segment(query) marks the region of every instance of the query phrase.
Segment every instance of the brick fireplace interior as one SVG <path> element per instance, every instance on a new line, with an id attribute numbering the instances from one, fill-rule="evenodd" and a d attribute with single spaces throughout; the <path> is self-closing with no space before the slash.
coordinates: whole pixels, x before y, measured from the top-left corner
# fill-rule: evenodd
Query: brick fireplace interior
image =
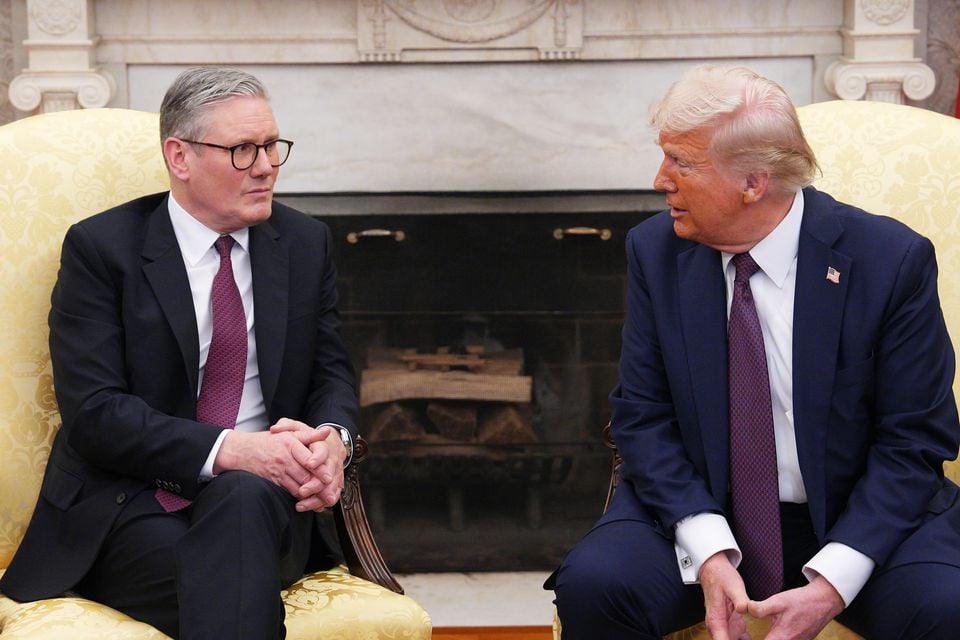
<path id="1" fill-rule="evenodd" d="M 608 393 L 616 383 L 624 304 L 626 231 L 663 205 L 658 196 L 645 193 L 571 193 L 288 196 L 281 199 L 328 222 L 334 234 L 344 338 L 361 381 L 374 353 L 436 354 L 438 350 L 459 357 L 519 357 L 519 374 L 530 381 L 529 402 L 486 401 L 481 398 L 405 398 L 397 402 L 372 404 L 362 409 L 361 432 L 371 440 L 371 454 L 361 471 L 364 497 L 377 540 L 391 568 L 396 572 L 550 570 L 600 515 L 609 475 L 610 456 L 599 435 L 609 416 Z M 497 434 L 483 442 L 485 419 L 508 406 L 524 422 L 519 442 Z M 436 407 L 479 418 L 478 432 L 439 433 L 428 417 Z M 391 436 L 395 421 L 383 429 L 385 411 L 412 415 L 425 436 Z M 454 360 L 452 370 L 471 375 Z"/>

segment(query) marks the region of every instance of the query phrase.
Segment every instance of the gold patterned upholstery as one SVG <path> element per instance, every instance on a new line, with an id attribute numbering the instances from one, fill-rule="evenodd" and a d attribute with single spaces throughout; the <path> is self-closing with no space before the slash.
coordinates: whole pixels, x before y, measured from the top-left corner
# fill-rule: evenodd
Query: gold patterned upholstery
<path id="1" fill-rule="evenodd" d="M 940 270 L 939 289 L 945 318 L 956 348 L 960 350 L 960 282 L 955 275 L 960 269 L 960 226 L 957 222 L 960 211 L 960 120 L 918 108 L 884 103 L 857 101 L 831 101 L 799 107 L 798 114 L 805 134 L 817 157 L 822 173 L 814 186 L 839 200 L 872 212 L 897 218 L 931 239 L 935 246 Z M 860 636 L 832 621 L 816 638 L 820 640 L 859 640 Z M 666 636 L 664 640 L 710 640 L 703 623 Z M 960 461 L 955 460 L 944 463 L 945 474 L 960 484 Z M 751 620 L 749 626 L 752 637 L 763 638 L 766 621 Z M 554 637 L 560 639 L 559 620 L 554 620 Z M 610 491 L 615 488 L 617 481 L 615 468 Z M 960 383 L 956 379 L 953 390 L 956 396 Z M 608 429 L 604 437 L 612 447 Z"/>
<path id="2" fill-rule="evenodd" d="M 46 319 L 59 259 L 59 248 L 68 224 L 133 198 L 168 189 L 168 181 L 160 150 L 157 114 L 116 109 L 99 109 L 55 113 L 32 117 L 0 127 L 0 359 L 0 574 L 9 564 L 30 518 L 59 417 L 53 392 Z M 368 534 L 355 468 L 341 502 L 348 503 L 336 511 L 345 553 L 354 575 L 341 568 L 307 575 L 284 593 L 289 640 L 321 638 L 377 640 L 382 638 L 429 639 L 432 623 L 424 610 L 409 597 L 401 595 Z M 161 640 L 168 636 L 107 607 L 74 596 L 21 604 L 0 595 L 0 637 L 4 640 L 95 640 L 110 639 Z"/>

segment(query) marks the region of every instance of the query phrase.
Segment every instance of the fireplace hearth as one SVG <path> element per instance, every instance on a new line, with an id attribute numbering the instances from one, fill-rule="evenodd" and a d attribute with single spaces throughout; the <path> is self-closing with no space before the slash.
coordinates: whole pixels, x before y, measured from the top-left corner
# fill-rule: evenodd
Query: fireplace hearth
<path id="1" fill-rule="evenodd" d="M 662 206 L 662 198 L 648 193 L 373 195 L 300 196 L 281 199 L 326 221 L 334 235 L 344 338 L 361 382 L 361 432 L 369 439 L 371 454 L 361 474 L 370 517 L 385 557 L 396 572 L 551 569 L 600 514 L 609 476 L 609 451 L 601 441 L 601 429 L 610 417 L 607 395 L 616 383 L 625 282 L 625 232 Z"/>

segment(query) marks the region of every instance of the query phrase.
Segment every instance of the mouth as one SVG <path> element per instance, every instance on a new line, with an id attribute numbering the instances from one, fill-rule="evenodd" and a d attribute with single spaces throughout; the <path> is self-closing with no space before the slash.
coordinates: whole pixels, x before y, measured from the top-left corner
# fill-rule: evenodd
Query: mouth
<path id="1" fill-rule="evenodd" d="M 687 210 L 679 208 L 668 203 L 669 206 L 671 207 L 670 212 L 671 217 L 675 219 L 681 217 L 687 213 Z"/>

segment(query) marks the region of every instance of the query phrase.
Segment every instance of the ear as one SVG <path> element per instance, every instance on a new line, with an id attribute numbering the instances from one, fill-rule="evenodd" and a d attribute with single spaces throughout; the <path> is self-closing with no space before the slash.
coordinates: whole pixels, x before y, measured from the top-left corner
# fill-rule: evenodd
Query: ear
<path id="1" fill-rule="evenodd" d="M 743 185 L 743 203 L 750 204 L 757 202 L 762 199 L 770 185 L 771 180 L 770 173 L 755 173 L 749 174 L 744 178 Z"/>
<path id="2" fill-rule="evenodd" d="M 165 160 L 171 175 L 179 180 L 184 181 L 189 178 L 189 169 L 190 167 L 187 156 L 187 143 L 173 137 L 169 137 L 163 141 L 162 149 Z"/>

